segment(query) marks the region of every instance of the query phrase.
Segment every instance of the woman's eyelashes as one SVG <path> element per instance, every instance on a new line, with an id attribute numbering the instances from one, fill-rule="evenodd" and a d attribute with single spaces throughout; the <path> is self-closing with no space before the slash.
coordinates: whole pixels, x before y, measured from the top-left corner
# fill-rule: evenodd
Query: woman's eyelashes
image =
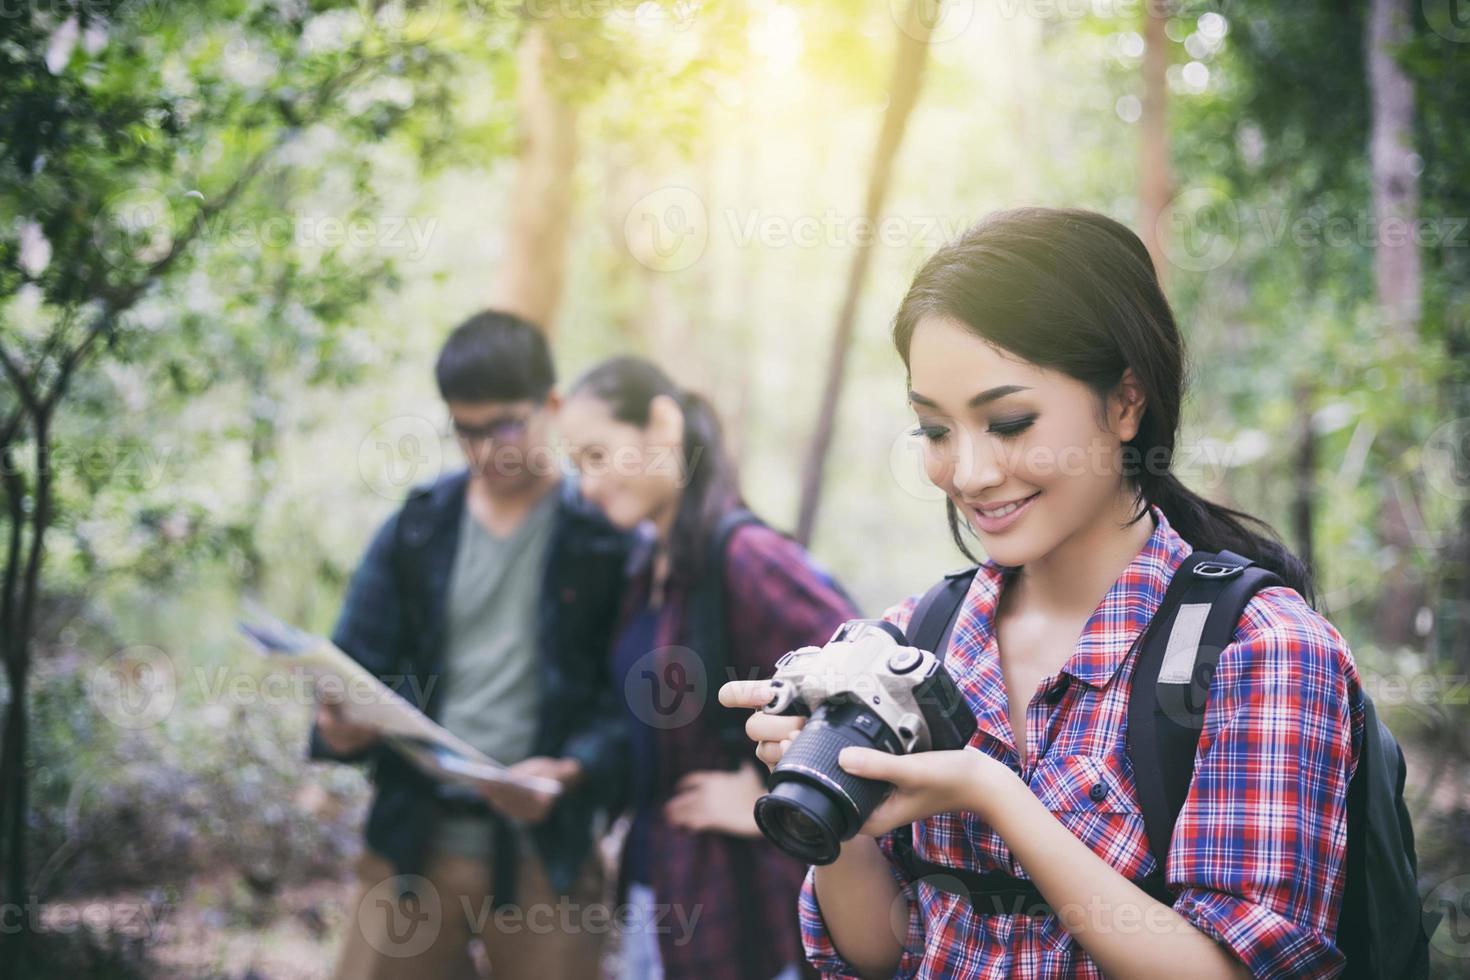
<path id="1" fill-rule="evenodd" d="M 911 430 L 910 435 L 921 436 L 931 442 L 940 442 L 949 432 L 948 427 L 921 422 L 915 429 Z"/>
<path id="2" fill-rule="evenodd" d="M 988 432 L 1005 437 L 1012 437 L 1018 435 L 1031 426 L 1036 419 L 1036 415 L 1024 415 L 998 420 L 991 423 Z"/>
<path id="3" fill-rule="evenodd" d="M 1002 419 L 990 423 L 987 432 L 1005 438 L 1011 438 L 1019 435 L 1033 424 L 1037 416 L 1033 414 Z M 950 432 L 949 427 L 933 423 L 922 422 L 911 431 L 911 435 L 920 436 L 933 443 L 941 442 Z"/>

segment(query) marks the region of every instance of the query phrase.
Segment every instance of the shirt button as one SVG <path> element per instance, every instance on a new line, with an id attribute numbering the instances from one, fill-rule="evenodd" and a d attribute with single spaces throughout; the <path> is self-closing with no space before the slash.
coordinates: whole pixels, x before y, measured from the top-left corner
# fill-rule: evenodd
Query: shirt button
<path id="1" fill-rule="evenodd" d="M 1064 675 L 1046 692 L 1045 699 L 1048 704 L 1055 705 L 1061 701 L 1068 687 L 1068 677 Z"/>
<path id="2" fill-rule="evenodd" d="M 1090 798 L 1095 802 L 1100 802 L 1104 800 L 1107 795 L 1108 790 L 1105 784 L 1101 782 L 1098 782 L 1093 784 L 1089 791 Z"/>

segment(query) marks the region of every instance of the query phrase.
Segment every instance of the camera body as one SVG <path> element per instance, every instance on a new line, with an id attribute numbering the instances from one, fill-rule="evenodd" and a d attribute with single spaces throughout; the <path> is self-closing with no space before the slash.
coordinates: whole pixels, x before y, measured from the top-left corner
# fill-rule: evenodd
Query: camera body
<path id="1" fill-rule="evenodd" d="M 777 846 L 808 863 L 825 864 L 835 860 L 842 841 L 852 837 L 892 787 L 888 784 L 850 775 L 837 766 L 837 755 L 850 744 L 898 754 L 963 748 L 976 731 L 976 721 L 942 662 L 931 652 L 908 646 L 901 630 L 882 620 L 851 620 L 841 625 L 824 647 L 805 647 L 783 655 L 770 682 L 775 694 L 763 710 L 776 715 L 810 715 L 809 720 L 771 774 L 771 791 L 756 803 L 755 817 L 760 828 Z"/>

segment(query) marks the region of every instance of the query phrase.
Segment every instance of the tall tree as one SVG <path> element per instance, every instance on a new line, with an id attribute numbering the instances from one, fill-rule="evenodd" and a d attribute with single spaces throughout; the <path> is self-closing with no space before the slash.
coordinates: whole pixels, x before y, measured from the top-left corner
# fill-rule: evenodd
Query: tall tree
<path id="1" fill-rule="evenodd" d="M 1406 363 L 1417 344 L 1423 292 L 1419 248 L 1413 229 L 1419 215 L 1418 156 L 1414 151 L 1415 97 L 1413 81 L 1397 61 L 1412 36 L 1411 5 L 1407 0 L 1372 0 L 1364 36 L 1371 123 L 1369 148 L 1374 226 L 1373 253 L 1378 303 L 1396 360 Z M 1380 534 L 1390 553 L 1376 621 L 1379 643 L 1389 648 L 1416 643 L 1415 620 L 1426 599 L 1413 558 L 1415 543 L 1409 516 L 1418 508 L 1411 485 L 1397 465 L 1389 465 L 1389 485 L 1380 520 Z M 1399 396 L 1420 404 L 1422 380 L 1409 371 Z M 1388 433 L 1383 447 L 1395 461 L 1403 457 L 1402 434 Z"/>
<path id="2" fill-rule="evenodd" d="M 867 228 L 877 226 L 892 177 L 893 162 L 900 147 L 909 116 L 919 96 L 932 31 L 942 11 L 940 0 L 912 0 L 898 23 L 897 41 L 889 87 L 889 98 L 870 168 L 863 213 Z M 794 536 L 803 543 L 809 543 L 814 531 L 823 484 L 826 459 L 831 447 L 856 316 L 871 257 L 873 238 L 869 235 L 855 245 L 830 348 L 826 378 L 812 442 L 805 458 L 799 513 Z"/>
<path id="3" fill-rule="evenodd" d="M 1166 33 L 1166 19 L 1169 11 L 1164 4 L 1144 4 L 1144 53 L 1142 65 L 1143 96 L 1140 135 L 1140 230 L 1161 280 L 1167 275 L 1169 268 L 1165 253 L 1168 244 L 1164 237 L 1166 231 L 1162 222 L 1172 194 L 1172 181 L 1170 161 L 1170 143 L 1167 124 L 1167 69 L 1171 59 L 1169 38 Z"/>
<path id="4" fill-rule="evenodd" d="M 511 190 L 505 254 L 496 273 L 490 299 L 494 306 L 515 312 L 553 332 L 567 264 L 567 244 L 573 204 L 572 178 L 577 158 L 577 112 L 556 75 L 556 59 L 545 27 L 535 22 L 526 28 L 518 50 L 517 100 L 519 120 L 517 167 Z"/>

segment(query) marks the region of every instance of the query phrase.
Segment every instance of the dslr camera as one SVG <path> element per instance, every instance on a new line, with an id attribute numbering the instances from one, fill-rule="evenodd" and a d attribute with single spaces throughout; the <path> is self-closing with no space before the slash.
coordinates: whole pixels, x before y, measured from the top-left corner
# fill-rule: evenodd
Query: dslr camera
<path id="1" fill-rule="evenodd" d="M 873 748 L 894 754 L 964 748 L 976 730 L 976 721 L 947 670 L 935 654 L 908 646 L 902 630 L 883 620 L 851 620 L 840 626 L 824 647 L 804 647 L 783 655 L 770 682 L 775 694 L 763 710 L 769 714 L 810 716 L 770 776 L 770 791 L 758 800 L 753 814 L 763 834 L 784 851 L 809 864 L 827 865 L 837 858 L 842 841 L 851 839 L 892 788 L 889 783 L 852 776 L 838 766 L 838 754 L 847 746 Z"/>

